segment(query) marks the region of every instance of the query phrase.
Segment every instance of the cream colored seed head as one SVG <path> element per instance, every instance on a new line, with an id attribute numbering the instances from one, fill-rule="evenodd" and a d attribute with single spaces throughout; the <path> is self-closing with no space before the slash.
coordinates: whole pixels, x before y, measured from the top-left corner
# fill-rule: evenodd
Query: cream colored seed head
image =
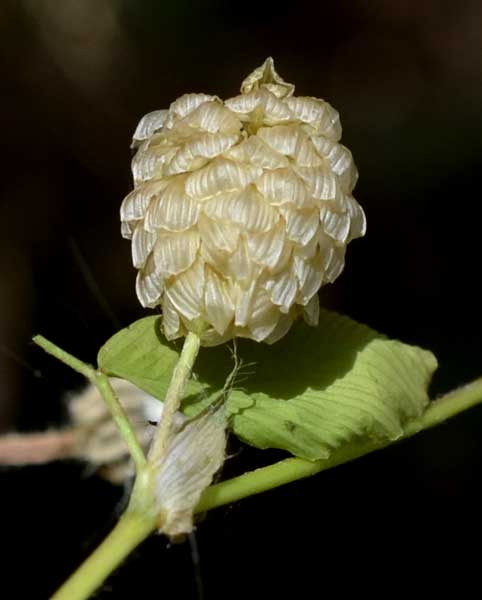
<path id="1" fill-rule="evenodd" d="M 135 189 L 124 199 L 121 209 L 122 234 L 132 241 L 133 262 L 138 271 L 136 289 L 140 301 L 144 307 L 162 306 L 164 333 L 168 339 L 178 338 L 202 324 L 207 327 L 202 337 L 203 345 L 214 345 L 238 336 L 271 343 L 282 337 L 300 313 L 310 325 L 318 321 L 318 291 L 322 285 L 333 282 L 343 270 L 346 245 L 353 239 L 364 235 L 366 224 L 363 210 L 351 195 L 358 175 L 350 151 L 339 143 L 341 128 L 338 113 L 326 102 L 317 98 L 293 96 L 294 86 L 285 82 L 275 71 L 272 58 L 268 59 L 243 81 L 240 95 L 225 101 L 207 94 L 185 94 L 172 103 L 169 109 L 152 112 L 143 117 L 135 131 L 133 144 L 137 151 L 132 163 Z"/>

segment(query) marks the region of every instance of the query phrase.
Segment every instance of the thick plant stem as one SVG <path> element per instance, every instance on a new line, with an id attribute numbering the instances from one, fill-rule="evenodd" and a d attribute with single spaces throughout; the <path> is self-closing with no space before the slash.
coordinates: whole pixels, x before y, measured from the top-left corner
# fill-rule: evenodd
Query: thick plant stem
<path id="1" fill-rule="evenodd" d="M 156 529 L 156 518 L 149 508 L 149 499 L 144 496 L 149 490 L 148 483 L 142 482 L 142 471 L 133 492 L 133 496 L 128 510 L 111 533 L 101 545 L 57 592 L 51 600 L 85 600 L 93 592 L 136 546 Z M 297 458 L 290 458 L 212 486 L 205 491 L 195 512 L 203 512 L 317 473 L 350 461 L 391 444 L 389 440 L 376 442 L 372 441 L 349 445 L 335 452 L 327 459 L 313 462 Z M 482 378 L 435 400 L 421 417 L 409 422 L 401 439 L 406 439 L 423 430 L 431 428 L 464 411 L 482 402 Z"/>
<path id="2" fill-rule="evenodd" d="M 179 409 L 187 382 L 189 378 L 200 347 L 200 338 L 198 334 L 190 331 L 186 337 L 178 362 L 175 367 L 164 401 L 163 410 L 160 422 L 156 429 L 149 454 L 149 462 L 154 462 L 162 458 L 166 450 L 173 417 L 175 412 Z"/>
<path id="3" fill-rule="evenodd" d="M 51 600 L 84 600 L 90 596 L 128 555 L 136 546 L 158 527 L 158 516 L 156 512 L 156 504 L 153 494 L 153 476 L 152 465 L 164 456 L 169 439 L 173 417 L 182 400 L 185 388 L 200 347 L 200 337 L 195 333 L 189 333 L 185 340 L 181 354 L 174 370 L 164 402 L 162 417 L 156 430 L 147 463 L 143 457 L 144 463 L 138 465 L 136 480 L 127 511 L 107 538 L 54 595 Z M 42 338 L 39 343 L 42 347 L 74 368 L 96 383 L 107 402 L 109 398 L 109 391 L 106 384 L 110 387 L 107 377 L 69 355 Z M 122 423 L 118 423 L 119 430 L 123 434 Z"/>
<path id="4" fill-rule="evenodd" d="M 99 547 L 54 595 L 51 600 L 86 600 L 136 546 L 158 527 L 152 484 L 152 464 L 163 457 L 168 440 L 174 413 L 178 409 L 200 345 L 199 335 L 191 332 L 186 338 L 182 352 L 173 374 L 165 401 L 163 415 L 157 430 L 147 463 L 133 430 L 116 397 L 105 374 L 71 356 L 41 336 L 37 336 L 34 341 L 45 350 L 84 375 L 98 387 L 111 411 L 118 426 L 136 461 L 137 477 L 129 507 L 114 529 Z M 195 512 L 203 512 L 317 473 L 350 461 L 391 444 L 392 440 L 368 440 L 363 442 L 348 444 L 331 454 L 329 458 L 313 462 L 298 458 L 290 458 L 210 487 L 204 493 Z M 420 418 L 411 420 L 406 426 L 401 439 L 410 437 L 421 431 L 432 427 L 482 402 L 482 377 L 472 383 L 447 394 L 432 403 Z"/>
<path id="5" fill-rule="evenodd" d="M 239 476 L 212 486 L 205 491 L 195 512 L 203 512 L 268 490 L 293 481 L 304 478 L 345 463 L 392 444 L 392 440 L 384 440 L 370 440 L 362 442 L 348 444 L 333 452 L 329 458 L 316 461 L 310 461 L 299 458 L 289 458 L 274 464 Z M 482 377 L 473 382 L 449 393 L 432 402 L 422 416 L 409 422 L 406 426 L 402 437 L 398 441 L 408 438 L 419 432 L 436 426 L 464 411 L 482 402 Z"/>
<path id="6" fill-rule="evenodd" d="M 90 596 L 116 568 L 155 528 L 155 520 L 137 512 L 127 511 L 121 518 L 113 530 L 101 544 L 68 580 L 52 597 L 52 600 L 84 600 Z"/>
<path id="7" fill-rule="evenodd" d="M 63 350 L 42 336 L 38 335 L 33 338 L 33 342 L 39 346 L 45 351 L 84 376 L 93 384 L 97 387 L 101 395 L 110 411 L 119 431 L 127 446 L 138 471 L 144 467 L 146 463 L 144 452 L 138 440 L 135 432 L 110 383 L 109 379 L 104 373 L 85 363 Z"/>

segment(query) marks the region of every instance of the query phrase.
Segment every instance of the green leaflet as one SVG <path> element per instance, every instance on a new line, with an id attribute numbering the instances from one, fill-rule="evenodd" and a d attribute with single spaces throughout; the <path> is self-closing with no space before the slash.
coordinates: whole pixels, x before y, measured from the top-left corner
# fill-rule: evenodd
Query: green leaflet
<path id="1" fill-rule="evenodd" d="M 390 340 L 365 326 L 332 312 L 321 310 L 319 327 L 315 328 L 299 323 L 282 340 L 271 346 L 247 340 L 237 340 L 238 354 L 244 364 L 238 373 L 227 402 L 227 410 L 233 431 L 246 442 L 260 448 L 282 448 L 300 457 L 313 460 L 327 457 L 331 450 L 353 439 L 367 436 L 394 440 L 402 435 L 404 425 L 408 419 L 420 416 L 428 402 L 427 387 L 438 363 L 432 353 L 397 341 Z M 159 332 L 160 316 L 143 318 L 115 335 L 101 348 L 98 359 L 100 368 L 108 374 L 127 379 L 158 398 L 163 399 L 181 344 L 167 343 Z M 228 346 L 202 348 L 196 364 L 196 377 L 189 384 L 183 410 L 189 414 L 195 414 L 219 394 L 232 367 L 232 358 Z"/>

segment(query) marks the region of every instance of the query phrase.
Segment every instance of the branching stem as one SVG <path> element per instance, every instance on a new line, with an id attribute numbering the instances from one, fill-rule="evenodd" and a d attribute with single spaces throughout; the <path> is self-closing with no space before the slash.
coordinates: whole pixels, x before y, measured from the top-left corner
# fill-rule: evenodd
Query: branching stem
<path id="1" fill-rule="evenodd" d="M 83 600 L 89 598 L 103 582 L 117 567 L 155 528 L 155 520 L 135 512 L 127 511 L 120 519 L 115 527 L 100 545 L 71 577 L 57 591 L 50 600 Z"/>
<path id="2" fill-rule="evenodd" d="M 209 487 L 204 493 L 196 510 L 202 512 L 254 495 L 293 481 L 307 477 L 340 465 L 387 446 L 394 442 L 387 440 L 370 440 L 358 443 L 348 444 L 333 452 L 329 458 L 316 461 L 310 461 L 299 458 L 289 458 Z M 406 426 L 403 435 L 398 441 L 406 439 L 421 431 L 431 428 L 482 402 L 482 377 L 471 383 L 455 390 L 432 402 L 420 418 L 411 420 Z"/>
<path id="3" fill-rule="evenodd" d="M 128 418 L 113 391 L 108 378 L 105 374 L 84 363 L 56 346 L 41 336 L 36 336 L 33 341 L 49 353 L 82 374 L 98 388 L 110 410 L 120 432 L 127 444 L 136 465 L 136 480 L 127 510 L 109 535 L 102 543 L 53 596 L 51 600 L 83 600 L 89 597 L 106 578 L 138 544 L 157 528 L 158 521 L 153 493 L 153 473 L 150 466 L 163 457 L 167 447 L 174 414 L 179 409 L 187 382 L 200 347 L 200 336 L 196 333 L 188 333 L 165 398 L 162 416 L 154 437 L 147 462 Z"/>
<path id="4" fill-rule="evenodd" d="M 133 460 L 138 470 L 144 467 L 146 463 L 145 455 L 134 430 L 111 385 L 109 379 L 104 373 L 85 363 L 60 348 L 42 336 L 38 335 L 33 338 L 33 342 L 39 346 L 45 351 L 84 376 L 93 384 L 97 387 L 101 395 L 109 409 L 114 420 L 122 437 L 126 443 Z"/>
<path id="5" fill-rule="evenodd" d="M 192 333 L 187 336 L 179 361 L 176 367 L 166 396 L 164 410 L 147 463 L 134 432 L 110 385 L 106 375 L 65 352 L 41 336 L 37 336 L 34 341 L 46 351 L 85 376 L 96 385 L 107 403 L 136 463 L 137 476 L 129 507 L 114 529 L 99 547 L 79 568 L 52 598 L 56 600 L 85 600 L 141 541 L 156 529 L 157 519 L 152 509 L 152 493 L 150 464 L 163 456 L 168 438 L 174 412 L 178 409 L 200 345 L 199 335 Z M 195 512 L 203 512 L 317 473 L 350 461 L 391 444 L 391 440 L 367 440 L 362 442 L 348 444 L 332 453 L 329 458 L 312 462 L 299 458 L 290 458 L 212 486 L 205 491 Z M 482 402 L 482 377 L 469 384 L 451 392 L 433 402 L 420 418 L 411 420 L 406 426 L 400 440 L 408 438 L 423 430 L 431 428 L 464 411 Z"/>

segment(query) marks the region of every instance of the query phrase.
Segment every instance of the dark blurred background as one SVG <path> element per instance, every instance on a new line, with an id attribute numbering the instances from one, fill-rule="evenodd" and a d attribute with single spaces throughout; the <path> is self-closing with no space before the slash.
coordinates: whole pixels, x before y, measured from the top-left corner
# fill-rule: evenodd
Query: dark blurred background
<path id="1" fill-rule="evenodd" d="M 482 375 L 479 241 L 481 228 L 480 177 L 482 170 L 482 2 L 355 0 L 348 2 L 256 2 L 121 0 L 3 0 L 0 5 L 0 124 L 3 148 L 0 205 L 0 430 L 43 430 L 64 422 L 63 395 L 83 383 L 74 374 L 30 345 L 31 335 L 40 332 L 79 357 L 94 362 L 97 348 L 120 327 L 143 315 L 135 296 L 129 243 L 120 237 L 118 209 L 130 187 L 130 138 L 141 115 L 165 106 L 185 92 L 207 92 L 225 98 L 237 94 L 241 80 L 271 54 L 282 77 L 296 84 L 298 94 L 325 98 L 341 112 L 344 143 L 352 150 L 361 174 L 355 195 L 368 213 L 368 236 L 350 245 L 345 273 L 322 297 L 324 303 L 393 337 L 432 349 L 441 364 L 432 386 L 433 396 Z M 205 597 L 277 597 L 317 598 L 327 594 L 392 597 L 397 593 L 435 594 L 453 586 L 462 599 L 476 580 L 481 535 L 479 478 L 482 461 L 482 408 L 477 408 L 436 430 L 346 466 L 212 512 L 197 531 Z M 0 471 L 0 538 L 6 557 L 0 578 L 1 598 L 46 598 L 107 532 L 122 501 L 122 492 L 71 463 Z M 164 538 L 151 538 L 99 592 L 97 598 L 198 597 L 189 545 L 168 548 Z M 226 471 L 231 476 L 280 456 L 244 450 L 230 462 Z"/>

